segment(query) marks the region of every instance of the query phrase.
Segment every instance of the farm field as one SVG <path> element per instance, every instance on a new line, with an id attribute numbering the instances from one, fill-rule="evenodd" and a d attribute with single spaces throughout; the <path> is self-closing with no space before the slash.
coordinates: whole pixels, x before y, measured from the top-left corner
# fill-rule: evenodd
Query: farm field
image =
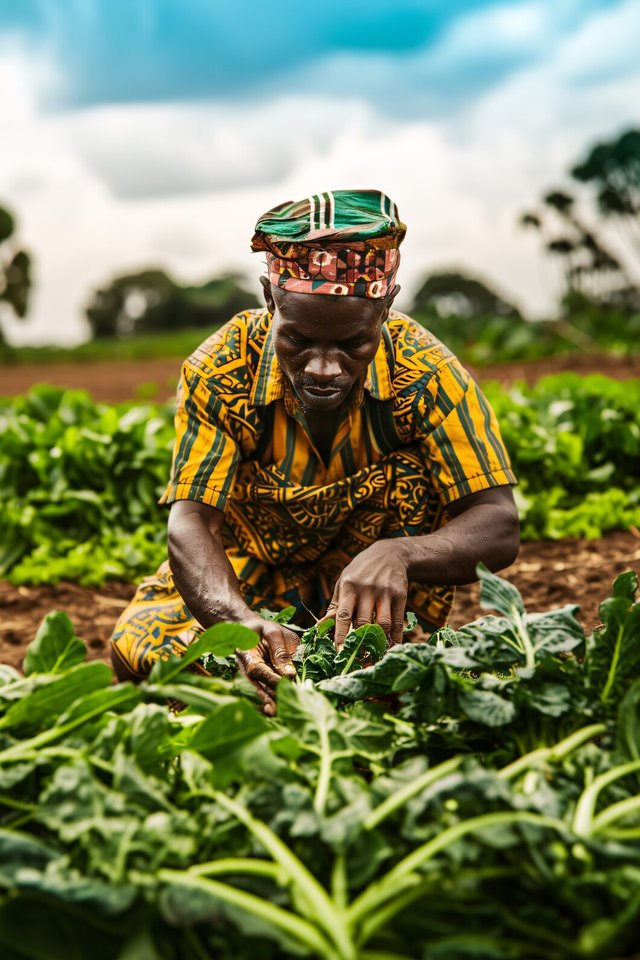
<path id="1" fill-rule="evenodd" d="M 626 569 L 640 568 L 640 534 L 635 523 L 625 524 L 630 529 L 607 530 L 600 538 L 573 536 L 537 539 L 535 529 L 523 543 L 518 561 L 505 573 L 521 590 L 524 600 L 533 609 L 543 610 L 567 602 L 580 604 L 585 630 L 593 627 L 598 619 L 598 605 L 616 575 Z M 105 583 L 79 585 L 80 577 L 63 568 L 56 582 L 29 583 L 29 568 L 19 584 L 0 577 L 0 661 L 19 667 L 27 645 L 44 615 L 51 609 L 67 610 L 89 647 L 90 658 L 108 658 L 107 642 L 118 615 L 134 592 L 136 580 L 152 571 L 163 554 L 163 547 L 148 545 L 146 556 L 127 580 L 110 573 Z M 152 358 L 145 362 L 138 360 L 67 362 L 48 365 L 23 363 L 0 367 L 1 392 L 8 396 L 23 393 L 45 380 L 61 388 L 88 389 L 95 400 L 105 403 L 123 403 L 145 393 L 159 401 L 171 399 L 179 360 L 175 358 Z M 493 381 L 508 389 L 517 381 L 535 384 L 547 375 L 574 372 L 582 375 L 605 374 L 612 380 L 624 381 L 640 377 L 640 356 L 618 357 L 604 354 L 600 356 L 560 356 L 531 361 L 495 364 L 474 371 L 481 382 Z M 149 474 L 145 506 L 136 505 L 138 522 L 154 498 L 152 484 L 161 489 L 171 436 L 170 415 L 165 412 L 162 433 L 165 451 L 137 466 Z M 451 622 L 457 627 L 480 615 L 477 584 L 459 588 Z M 515 441 L 523 424 L 519 419 L 511 428 L 504 422 L 505 439 Z M 154 520 L 156 539 L 165 517 L 158 510 Z M 121 452 L 123 458 L 130 454 L 134 436 L 132 432 Z M 157 410 L 150 407 L 141 419 L 157 416 Z M 570 453 L 560 450 L 554 456 L 568 458 Z M 544 450 L 536 450 L 534 456 L 544 455 Z M 141 391 L 140 384 L 151 385 Z"/>
<path id="2" fill-rule="evenodd" d="M 480 370 L 521 482 L 517 493 L 523 536 L 520 557 L 502 579 L 480 569 L 481 583 L 459 589 L 451 623 L 433 641 L 401 644 L 387 651 L 385 637 L 375 625 L 352 631 L 339 654 L 320 629 L 307 631 L 295 655 L 298 677 L 277 687 L 278 717 L 267 720 L 256 710 L 255 691 L 233 671 L 233 650 L 256 642 L 249 630 L 220 624 L 191 645 L 185 657 L 160 661 L 141 685 L 113 683 L 107 640 L 137 581 L 165 556 L 165 514 L 154 506 L 168 473 L 172 442 L 171 380 L 156 365 L 175 361 L 82 364 L 74 369 L 14 367 L 16 396 L 0 399 L 4 504 L 0 519 L 0 879 L 9 893 L 0 898 L 0 952 L 10 960 L 63 960 L 91 955 L 98 960 L 247 960 L 255 955 L 270 960 L 416 960 L 457 960 L 636 960 L 640 923 L 637 868 L 640 670 L 640 489 L 640 378 L 634 360 L 583 358 L 572 371 L 564 358 Z M 208 677 L 183 671 L 196 658 L 211 672 Z M 31 386 L 58 373 L 57 386 Z M 157 392 L 137 384 L 164 383 Z"/>
<path id="3" fill-rule="evenodd" d="M 33 385 L 44 382 L 64 388 L 88 389 L 97 401 L 115 403 L 133 399 L 142 386 L 149 385 L 148 393 L 159 401 L 170 399 L 174 394 L 181 363 L 181 356 L 163 357 L 151 357 L 144 360 L 136 359 L 114 361 L 89 358 L 81 363 L 67 360 L 49 364 L 28 362 L 0 365 L 0 395 L 16 395 L 26 392 Z M 501 383 L 511 383 L 518 379 L 533 383 L 541 377 L 550 374 L 571 371 L 583 374 L 601 373 L 619 379 L 640 378 L 640 355 L 617 356 L 609 354 L 597 355 L 553 356 L 535 360 L 489 364 L 474 369 L 469 365 L 479 380 L 496 380 Z"/>
<path id="4" fill-rule="evenodd" d="M 502 574 L 519 588 L 528 609 L 545 610 L 571 602 L 581 606 L 579 618 L 586 630 L 590 630 L 599 622 L 598 607 L 616 576 L 628 569 L 640 570 L 640 536 L 637 532 L 615 531 L 598 540 L 571 539 L 559 541 L 530 542 L 522 544 L 518 561 Z M 79 634 L 88 645 L 89 659 L 102 659 L 110 663 L 108 641 L 118 616 L 134 593 L 134 585 L 126 583 L 107 583 L 99 588 L 86 587 L 67 581 L 54 585 L 16 585 L 0 580 L 0 663 L 7 663 L 17 668 L 21 667 L 26 647 L 33 637 L 42 619 L 50 610 L 65 610 L 73 621 Z M 484 614 L 479 602 L 479 586 L 475 584 L 458 588 L 451 623 L 458 627 Z"/>

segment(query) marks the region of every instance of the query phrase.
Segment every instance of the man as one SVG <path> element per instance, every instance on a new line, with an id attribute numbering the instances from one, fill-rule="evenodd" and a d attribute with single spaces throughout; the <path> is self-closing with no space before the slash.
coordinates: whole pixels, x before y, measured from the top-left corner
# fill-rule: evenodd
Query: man
<path id="1" fill-rule="evenodd" d="M 112 640 L 114 664 L 120 677 L 142 677 L 168 649 L 180 653 L 203 628 L 228 620 L 254 629 L 261 640 L 254 650 L 239 655 L 241 667 L 262 692 L 268 713 L 274 708 L 270 694 L 279 677 L 295 674 L 289 657 L 298 640 L 294 632 L 261 616 L 260 609 L 296 605 L 300 611 L 335 618 L 335 643 L 341 645 L 351 625 L 377 621 L 393 643 L 401 640 L 405 609 L 413 610 L 426 631 L 445 623 L 453 603 L 453 585 L 473 582 L 479 560 L 495 571 L 513 563 L 519 547 L 518 520 L 510 485 L 515 482 L 494 416 L 484 396 L 454 356 L 427 331 L 391 307 L 397 294 L 398 249 L 406 231 L 390 198 L 375 190 L 332 192 L 275 207 L 259 219 L 251 248 L 266 253 L 267 275 L 261 277 L 267 309 L 242 312 L 201 345 L 184 364 L 177 397 L 176 438 L 171 479 L 160 503 L 169 504 L 169 562 L 143 584 L 119 621 Z"/>

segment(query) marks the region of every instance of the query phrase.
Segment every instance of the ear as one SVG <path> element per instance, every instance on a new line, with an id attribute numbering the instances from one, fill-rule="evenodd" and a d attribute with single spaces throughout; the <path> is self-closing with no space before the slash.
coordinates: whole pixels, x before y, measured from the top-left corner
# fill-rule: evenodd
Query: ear
<path id="1" fill-rule="evenodd" d="M 390 310 L 397 295 L 399 294 L 401 287 L 396 284 L 391 291 L 388 292 L 384 299 L 384 304 L 385 304 L 382 322 L 385 323 L 388 319 Z"/>
<path id="2" fill-rule="evenodd" d="M 276 308 L 271 285 L 269 278 L 265 275 L 260 277 L 260 282 L 263 288 L 265 302 L 270 314 L 273 316 L 275 312 Z"/>
<path id="3" fill-rule="evenodd" d="M 400 292 L 402 288 L 396 283 L 393 288 L 387 295 L 387 304 L 390 310 L 395 299 Z"/>

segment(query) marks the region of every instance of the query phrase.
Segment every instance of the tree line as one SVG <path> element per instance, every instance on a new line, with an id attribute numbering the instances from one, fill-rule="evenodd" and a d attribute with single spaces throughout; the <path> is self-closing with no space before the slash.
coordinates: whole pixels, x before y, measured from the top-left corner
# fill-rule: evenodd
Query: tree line
<path id="1" fill-rule="evenodd" d="M 624 335 L 629 333 L 628 318 L 640 314 L 640 130 L 631 129 L 612 139 L 595 144 L 569 171 L 573 187 L 555 187 L 545 192 L 538 203 L 520 216 L 520 226 L 537 231 L 545 252 L 559 264 L 560 286 L 559 316 L 555 326 L 579 347 L 588 347 L 592 341 L 593 311 L 610 310 Z M 143 333 L 216 326 L 241 309 L 260 304 L 254 294 L 245 289 L 241 277 L 231 274 L 214 277 L 200 285 L 182 285 L 160 268 L 118 276 L 93 293 L 85 311 L 94 338 L 129 337 Z M 411 313 L 427 322 L 446 342 L 459 340 L 460 330 L 454 321 L 492 317 L 496 337 L 519 337 L 527 324 L 517 308 L 482 279 L 454 271 L 429 274 L 415 295 Z M 26 316 L 32 283 L 30 254 L 17 243 L 15 218 L 9 211 L 0 206 L 0 298 L 20 319 Z M 478 334 L 474 324 L 466 326 L 467 336 Z"/>

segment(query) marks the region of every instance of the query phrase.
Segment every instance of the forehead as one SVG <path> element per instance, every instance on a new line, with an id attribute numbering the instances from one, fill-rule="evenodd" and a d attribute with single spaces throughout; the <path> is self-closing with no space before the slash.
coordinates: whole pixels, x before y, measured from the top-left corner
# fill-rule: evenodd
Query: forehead
<path id="1" fill-rule="evenodd" d="M 310 335 L 339 340 L 352 337 L 356 334 L 379 335 L 380 320 L 384 309 L 380 302 L 361 297 L 317 295 L 278 291 L 275 299 L 278 312 L 278 328 L 288 332 L 293 330 Z"/>

